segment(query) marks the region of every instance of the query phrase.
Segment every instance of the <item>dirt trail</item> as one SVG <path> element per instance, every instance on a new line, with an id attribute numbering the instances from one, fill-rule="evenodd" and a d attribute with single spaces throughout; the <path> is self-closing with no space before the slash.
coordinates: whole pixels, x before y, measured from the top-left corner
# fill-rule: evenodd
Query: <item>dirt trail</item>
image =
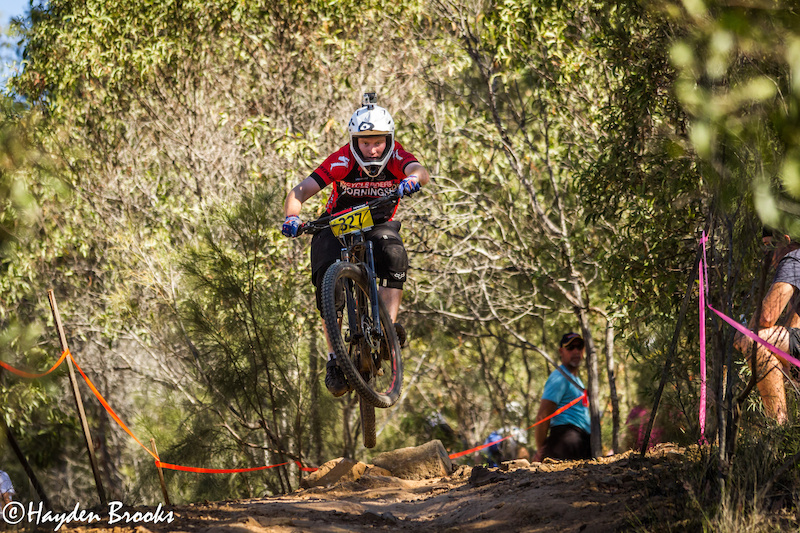
<path id="1" fill-rule="evenodd" d="M 287 495 L 255 499 L 171 507 L 175 519 L 170 523 L 150 523 L 120 527 L 116 524 L 109 526 L 107 519 L 87 526 L 70 525 L 60 530 L 103 533 L 146 532 L 262 533 L 401 531 L 468 532 L 472 531 L 533 532 L 604 532 L 637 530 L 660 531 L 681 531 L 681 521 L 688 513 L 686 492 L 681 479 L 687 450 L 662 444 L 642 461 L 630 452 L 593 461 L 547 462 L 508 470 L 461 466 L 450 476 L 435 480 L 407 481 L 392 477 L 366 476 L 355 482 L 345 482 L 326 488 L 299 490 Z M 154 508 L 136 508 L 142 513 Z"/>

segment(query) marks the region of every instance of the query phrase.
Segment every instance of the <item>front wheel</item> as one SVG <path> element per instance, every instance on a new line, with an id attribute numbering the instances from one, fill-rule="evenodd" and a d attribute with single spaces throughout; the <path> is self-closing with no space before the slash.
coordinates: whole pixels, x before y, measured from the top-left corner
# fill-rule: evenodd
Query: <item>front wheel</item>
<path id="1" fill-rule="evenodd" d="M 333 264 L 326 272 L 322 285 L 322 312 L 330 342 L 336 355 L 337 363 L 343 372 L 350 386 L 370 405 L 380 408 L 390 407 L 398 400 L 402 386 L 402 364 L 400 348 L 395 329 L 384 304 L 379 298 L 380 331 L 379 335 L 372 313 L 371 294 L 368 279 L 357 264 L 342 261 Z"/>

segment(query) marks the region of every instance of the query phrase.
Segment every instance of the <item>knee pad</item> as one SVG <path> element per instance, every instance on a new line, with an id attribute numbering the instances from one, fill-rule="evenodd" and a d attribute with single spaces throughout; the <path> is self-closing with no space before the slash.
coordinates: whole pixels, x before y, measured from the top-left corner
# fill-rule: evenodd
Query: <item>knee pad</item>
<path id="1" fill-rule="evenodd" d="M 383 246 L 380 246 L 376 251 L 375 259 L 377 275 L 381 280 L 381 285 L 386 287 L 402 289 L 406 278 L 408 266 L 408 260 L 407 253 L 401 241 L 389 238 L 384 240 Z"/>

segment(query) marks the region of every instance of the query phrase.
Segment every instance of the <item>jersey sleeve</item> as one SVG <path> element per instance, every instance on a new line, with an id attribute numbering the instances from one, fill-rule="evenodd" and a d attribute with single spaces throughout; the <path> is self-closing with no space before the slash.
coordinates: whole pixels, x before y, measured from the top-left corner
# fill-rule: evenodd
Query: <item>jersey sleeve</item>
<path id="1" fill-rule="evenodd" d="M 395 142 L 395 148 L 391 158 L 387 166 L 391 173 L 397 176 L 405 176 L 404 170 L 408 164 L 418 162 L 417 158 L 409 152 L 405 150 L 399 142 Z"/>
<path id="2" fill-rule="evenodd" d="M 354 160 L 349 149 L 349 145 L 346 145 L 341 148 L 326 158 L 320 166 L 312 172 L 310 176 L 319 184 L 321 189 L 335 181 L 343 179 L 351 169 Z"/>

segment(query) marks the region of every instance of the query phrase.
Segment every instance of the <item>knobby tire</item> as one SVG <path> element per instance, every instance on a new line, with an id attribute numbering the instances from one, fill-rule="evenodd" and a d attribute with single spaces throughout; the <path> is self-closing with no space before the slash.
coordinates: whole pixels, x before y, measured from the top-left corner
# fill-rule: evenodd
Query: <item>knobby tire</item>
<path id="1" fill-rule="evenodd" d="M 346 301 L 350 300 L 355 306 L 355 319 L 352 330 L 357 324 L 370 325 L 371 294 L 367 277 L 357 264 L 342 261 L 333 264 L 327 271 L 323 280 L 321 297 L 323 318 L 338 364 L 349 384 L 367 404 L 380 408 L 388 408 L 398 401 L 402 386 L 402 362 L 400 348 L 395 329 L 385 305 L 379 300 L 381 329 L 383 334 L 378 350 L 371 350 L 366 339 L 350 334 L 351 325 Z M 375 359 L 385 375 L 379 377 L 373 370 Z M 348 295 L 343 298 L 341 291 L 337 302 L 336 291 L 346 286 Z M 388 354 L 388 360 L 376 357 L 376 353 Z"/>
<path id="2" fill-rule="evenodd" d="M 363 443 L 365 448 L 373 448 L 376 444 L 376 430 L 375 407 L 364 400 L 363 397 L 359 396 L 359 403 L 361 420 L 363 435 Z"/>

